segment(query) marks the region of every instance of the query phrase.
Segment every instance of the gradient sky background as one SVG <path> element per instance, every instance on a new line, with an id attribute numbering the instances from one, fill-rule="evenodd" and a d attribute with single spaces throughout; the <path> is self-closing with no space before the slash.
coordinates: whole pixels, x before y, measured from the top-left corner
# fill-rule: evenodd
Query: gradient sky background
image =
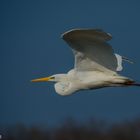
<path id="1" fill-rule="evenodd" d="M 61 97 L 55 93 L 52 83 L 31 83 L 30 80 L 35 78 L 47 76 L 57 73 L 61 73 L 66 72 L 73 67 L 73 54 L 68 46 L 60 37 L 61 33 L 73 28 L 100 28 L 112 34 L 113 38 L 110 42 L 116 52 L 132 59 L 136 63 L 133 65 L 129 64 L 125 64 L 125 70 L 121 73 L 125 75 L 140 81 L 140 10 L 140 1 L 136 0 L 72 0 L 68 1 L 64 0 L 43 0 L 37 1 L 25 0 L 21 1 L 17 0 L 0 0 L 0 56 L 1 64 L 0 72 L 1 76 L 0 85 L 0 124 L 6 125 L 11 124 L 22 123 L 26 125 L 47 124 L 51 126 L 60 124 L 67 118 L 71 117 L 83 122 L 88 120 L 93 117 L 101 120 L 105 120 L 111 122 L 115 122 L 134 119 L 140 116 L 140 87 L 120 88 L 110 88 L 88 91 L 82 91 L 69 97 Z"/>

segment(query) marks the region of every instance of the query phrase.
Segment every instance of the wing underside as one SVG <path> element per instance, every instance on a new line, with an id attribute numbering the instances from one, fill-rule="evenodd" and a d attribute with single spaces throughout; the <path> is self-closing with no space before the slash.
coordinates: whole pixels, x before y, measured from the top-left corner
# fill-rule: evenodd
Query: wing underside
<path id="1" fill-rule="evenodd" d="M 62 37 L 69 45 L 72 49 L 74 53 L 75 57 L 75 68 L 80 71 L 89 71 L 93 70 L 104 71 L 117 71 L 118 65 L 118 59 L 114 53 L 114 52 L 110 44 L 106 43 L 113 37 L 110 34 L 98 29 L 73 29 L 75 30 L 71 30 L 63 34 Z M 119 71 L 121 68 L 120 66 Z"/>

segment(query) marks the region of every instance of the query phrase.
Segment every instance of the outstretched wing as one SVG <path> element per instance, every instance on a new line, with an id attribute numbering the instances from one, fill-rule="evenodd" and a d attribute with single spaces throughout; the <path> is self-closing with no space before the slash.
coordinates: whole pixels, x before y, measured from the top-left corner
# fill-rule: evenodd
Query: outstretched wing
<path id="1" fill-rule="evenodd" d="M 75 56 L 75 68 L 79 71 L 88 71 L 92 70 L 105 71 L 103 72 L 110 71 L 117 71 L 118 64 L 117 63 L 117 59 L 112 48 L 112 47 L 106 42 L 112 38 L 112 37 L 109 33 L 105 33 L 104 31 L 97 29 L 74 29 L 64 33 L 62 36 L 63 39 L 69 44 L 73 51 Z"/>

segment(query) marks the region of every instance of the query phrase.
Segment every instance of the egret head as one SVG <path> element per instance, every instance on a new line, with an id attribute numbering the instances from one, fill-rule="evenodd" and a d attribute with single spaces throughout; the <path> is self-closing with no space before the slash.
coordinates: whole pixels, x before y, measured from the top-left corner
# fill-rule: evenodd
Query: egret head
<path id="1" fill-rule="evenodd" d="M 69 95 L 76 91 L 77 89 L 74 88 L 70 85 L 72 85 L 68 78 L 67 74 L 57 74 L 55 75 L 54 75 L 47 77 L 35 79 L 31 80 L 31 82 L 45 82 L 49 81 L 56 82 L 54 86 L 55 87 L 55 91 L 60 95 L 64 96 L 65 95 Z"/>
<path id="2" fill-rule="evenodd" d="M 50 81 L 55 82 L 59 82 L 66 81 L 66 76 L 67 78 L 66 74 L 56 74 L 48 77 L 40 78 L 39 78 L 31 80 L 31 82 L 46 82 Z"/>

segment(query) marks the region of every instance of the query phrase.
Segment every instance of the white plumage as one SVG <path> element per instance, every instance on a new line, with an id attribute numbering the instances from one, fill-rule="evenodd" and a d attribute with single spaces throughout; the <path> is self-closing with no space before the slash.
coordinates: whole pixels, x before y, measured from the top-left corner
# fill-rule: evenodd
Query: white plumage
<path id="1" fill-rule="evenodd" d="M 31 81 L 34 82 L 52 81 L 56 82 L 55 84 L 55 89 L 58 94 L 63 95 L 69 95 L 77 91 L 85 89 L 93 89 L 105 87 L 116 86 L 117 86 L 140 85 L 133 82 L 135 81 L 123 76 L 120 76 L 117 72 L 117 71 L 121 71 L 123 69 L 122 64 L 123 60 L 127 61 L 131 63 L 131 61 L 126 58 L 119 55 L 120 54 L 115 54 L 110 44 L 106 43 L 112 38 L 111 34 L 110 34 L 98 29 L 73 29 L 63 34 L 62 37 L 68 44 L 71 47 L 74 54 L 75 60 L 74 68 L 71 70 L 66 74 L 58 74 L 43 78 L 35 79 Z"/>

